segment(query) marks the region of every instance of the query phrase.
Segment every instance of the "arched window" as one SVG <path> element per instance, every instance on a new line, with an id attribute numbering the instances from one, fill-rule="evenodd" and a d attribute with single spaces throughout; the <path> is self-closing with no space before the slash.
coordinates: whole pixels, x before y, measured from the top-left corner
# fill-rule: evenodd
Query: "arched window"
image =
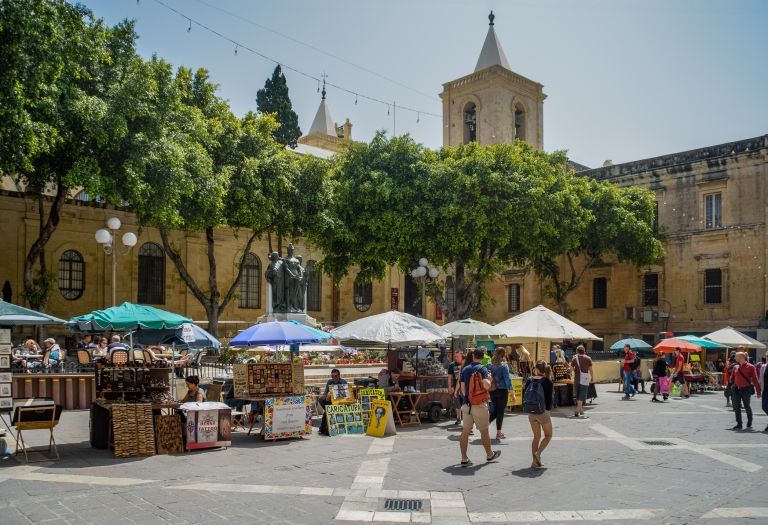
<path id="1" fill-rule="evenodd" d="M 240 284 L 239 308 L 244 308 L 257 309 L 261 308 L 261 265 L 260 260 L 254 253 L 248 253 L 243 262 L 244 266 Z"/>
<path id="2" fill-rule="evenodd" d="M 65 299 L 70 300 L 74 300 L 78 299 L 82 296 L 85 286 L 85 282 L 84 261 L 82 256 L 79 252 L 72 250 L 67 250 L 61 256 L 59 260 L 58 285 L 60 292 Z"/>
<path id="3" fill-rule="evenodd" d="M 360 312 L 364 312 L 370 309 L 372 302 L 372 282 L 360 283 L 356 278 L 353 289 L 353 300 L 355 308 Z"/>
<path id="4" fill-rule="evenodd" d="M 158 244 L 151 242 L 147 242 L 140 247 L 138 258 L 138 287 L 137 302 L 141 304 L 165 304 L 165 256 L 163 250 Z"/>
<path id="5" fill-rule="evenodd" d="M 307 311 L 322 311 L 322 272 L 317 268 L 315 260 L 309 260 L 306 266 L 307 278 Z"/>
<path id="6" fill-rule="evenodd" d="M 516 104 L 514 110 L 515 139 L 526 140 L 526 114 L 524 108 L 520 104 Z"/>
<path id="7" fill-rule="evenodd" d="M 463 118 L 463 124 L 464 128 L 463 139 L 463 143 L 466 144 L 477 140 L 476 104 L 470 102 L 464 107 Z"/>

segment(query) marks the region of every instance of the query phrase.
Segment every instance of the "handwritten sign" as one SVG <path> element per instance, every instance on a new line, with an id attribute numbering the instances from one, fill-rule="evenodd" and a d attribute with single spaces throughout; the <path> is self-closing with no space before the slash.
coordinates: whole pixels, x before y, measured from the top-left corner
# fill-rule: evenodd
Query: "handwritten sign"
<path id="1" fill-rule="evenodd" d="M 350 403 L 352 404 L 332 405 L 325 406 L 325 417 L 327 418 L 328 428 L 330 436 L 349 434 L 365 434 L 365 428 L 363 424 L 362 411 L 362 407 L 360 403 Z"/>
<path id="2" fill-rule="evenodd" d="M 522 406 L 523 398 L 523 378 L 511 378 L 515 398 L 514 402 L 511 395 L 508 396 L 507 407 Z"/>
<path id="3" fill-rule="evenodd" d="M 367 428 L 371 415 L 371 404 L 373 400 L 381 400 L 385 399 L 385 394 L 384 389 L 374 388 L 360 389 L 358 393 L 360 403 L 362 407 L 362 410 L 364 427 Z"/>
<path id="4" fill-rule="evenodd" d="M 307 396 L 291 396 L 279 398 L 266 399 L 265 408 L 264 439 L 273 439 L 271 440 L 299 437 L 310 434 L 312 430 L 310 401 Z"/>

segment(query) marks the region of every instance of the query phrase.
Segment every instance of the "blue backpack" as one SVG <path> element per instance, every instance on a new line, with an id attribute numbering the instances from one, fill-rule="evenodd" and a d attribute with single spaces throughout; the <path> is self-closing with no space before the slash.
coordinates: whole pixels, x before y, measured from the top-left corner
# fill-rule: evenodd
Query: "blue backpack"
<path id="1" fill-rule="evenodd" d="M 546 406 L 544 390 L 540 380 L 535 380 L 531 379 L 526 386 L 523 396 L 523 412 L 530 414 L 543 414 L 546 410 Z"/>

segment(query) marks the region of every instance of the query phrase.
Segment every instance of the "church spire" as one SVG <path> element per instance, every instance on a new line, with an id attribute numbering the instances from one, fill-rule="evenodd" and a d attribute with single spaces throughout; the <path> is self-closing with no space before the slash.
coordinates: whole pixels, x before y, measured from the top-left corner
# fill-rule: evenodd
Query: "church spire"
<path id="1" fill-rule="evenodd" d="M 511 69 L 502 48 L 497 38 L 494 28 L 495 15 L 492 10 L 488 16 L 489 22 L 489 29 L 480 54 L 475 70 L 476 72 L 495 65 L 499 65 L 507 69 Z"/>
<path id="2" fill-rule="evenodd" d="M 336 128 L 327 105 L 326 100 L 325 78 L 323 78 L 322 96 L 320 105 L 315 116 L 309 131 L 308 135 L 317 132 L 327 135 L 336 136 Z"/>

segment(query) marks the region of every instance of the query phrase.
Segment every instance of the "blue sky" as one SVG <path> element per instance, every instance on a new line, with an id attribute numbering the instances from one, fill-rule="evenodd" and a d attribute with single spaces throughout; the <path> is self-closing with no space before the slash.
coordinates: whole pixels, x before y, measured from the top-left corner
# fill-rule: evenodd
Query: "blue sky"
<path id="1" fill-rule="evenodd" d="M 544 110 L 545 150 L 568 149 L 572 159 L 596 168 L 606 159 L 619 163 L 741 139 L 768 133 L 768 1 L 756 0 L 297 0 L 270 1 L 226 0 L 161 0 L 177 10 L 240 43 L 313 76 L 328 75 L 328 81 L 356 92 L 439 115 L 441 83 L 472 73 L 486 33 L 490 8 L 497 14 L 495 27 L 513 71 L 543 84 L 547 97 Z M 83 0 L 84 4 L 111 24 L 128 17 L 137 21 L 138 51 L 148 57 L 155 53 L 176 65 L 207 68 L 237 115 L 256 109 L 255 94 L 271 74 L 274 64 L 235 46 L 193 24 L 188 33 L 188 20 L 151 0 Z M 328 100 L 333 118 L 340 123 L 349 116 L 355 140 L 369 140 L 379 128 L 393 132 L 393 108 L 365 100 L 329 87 Z M 317 82 L 287 70 L 286 77 L 302 130 L 307 131 L 319 103 Z M 407 132 L 430 148 L 442 145 L 441 119 L 397 110 L 397 134 Z M 404 85 L 409 89 L 348 64 L 354 63 Z M 291 40 L 299 40 L 325 53 Z"/>

